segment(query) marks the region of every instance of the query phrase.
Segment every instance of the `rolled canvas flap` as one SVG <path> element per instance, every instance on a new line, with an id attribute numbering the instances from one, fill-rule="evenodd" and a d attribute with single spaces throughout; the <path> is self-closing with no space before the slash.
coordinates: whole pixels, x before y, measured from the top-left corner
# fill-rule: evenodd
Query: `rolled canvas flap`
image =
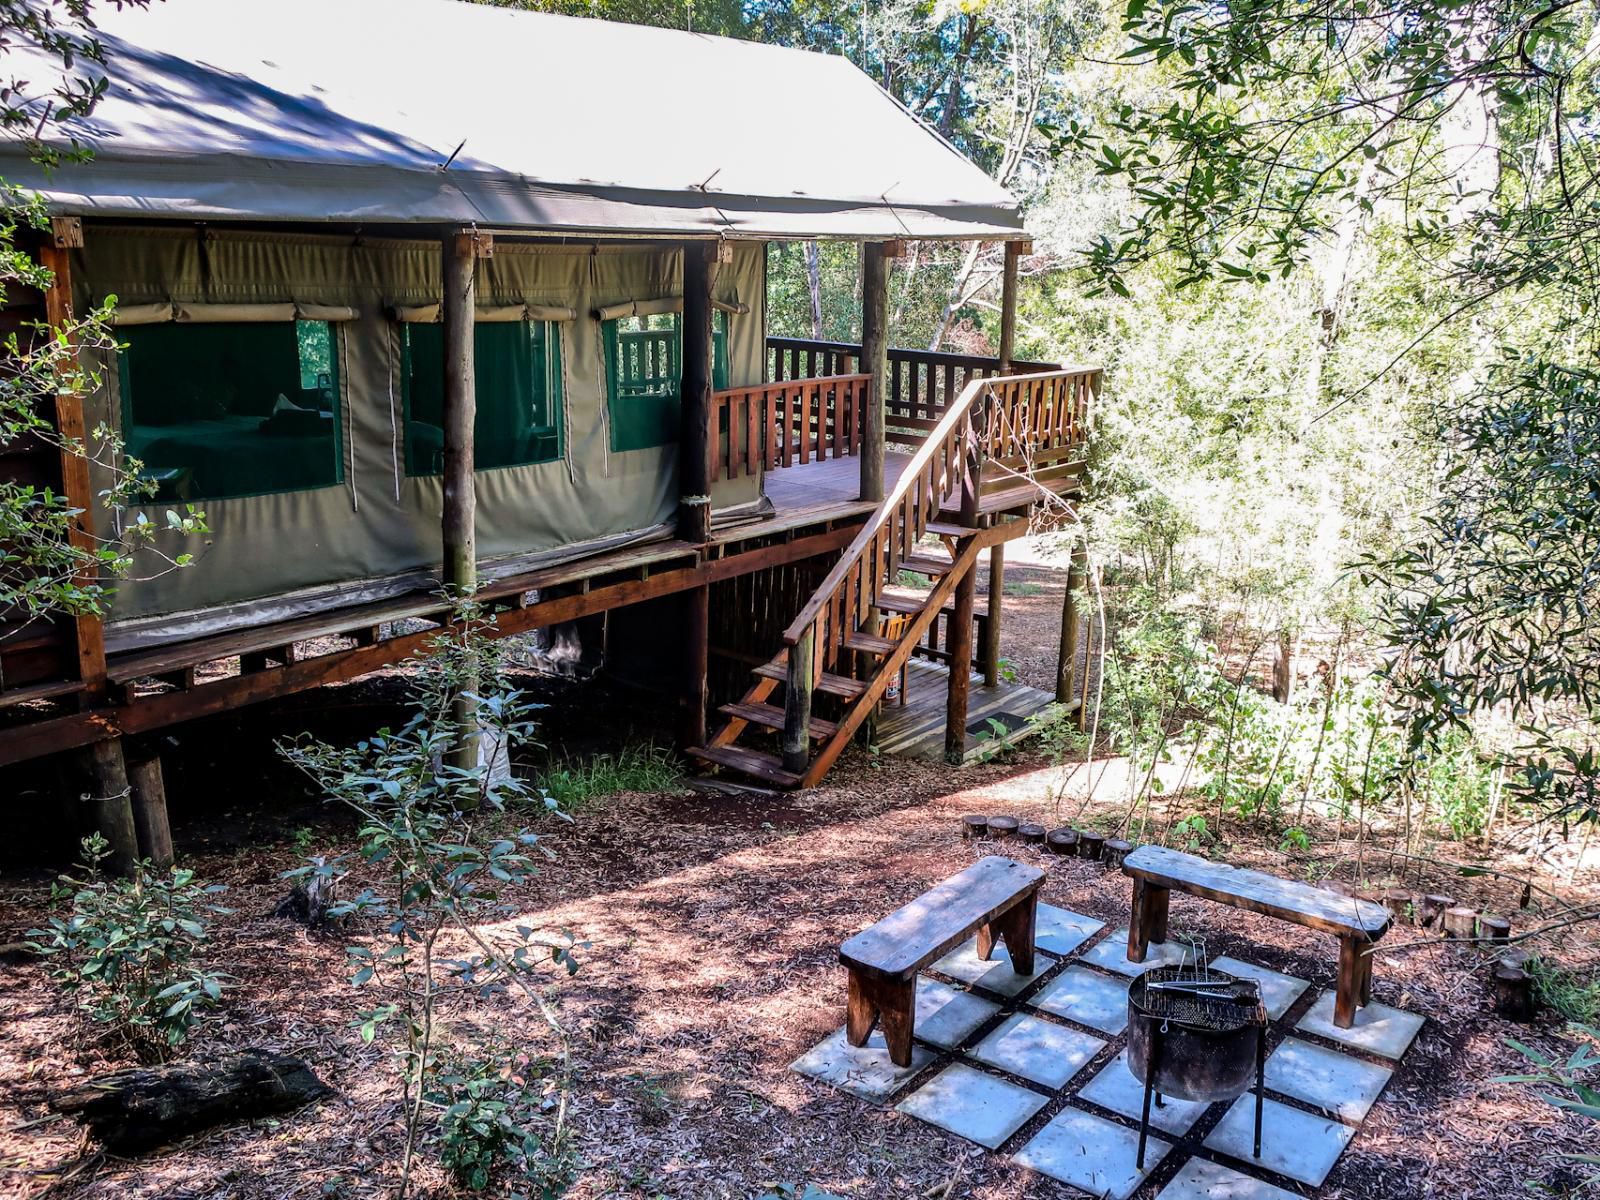
<path id="1" fill-rule="evenodd" d="M 569 306 L 530 304 L 526 307 L 527 319 L 537 321 L 567 322 L 575 320 L 577 316 L 577 310 Z"/>
<path id="2" fill-rule="evenodd" d="M 329 323 L 348 322 L 357 319 L 359 314 L 356 308 L 347 306 L 296 303 L 296 317 L 301 320 L 325 322 Z"/>
<path id="3" fill-rule="evenodd" d="M 403 306 L 391 306 L 390 313 L 394 320 L 401 323 L 437 323 L 440 319 L 442 304 L 434 303 L 425 305 Z"/>
<path id="4" fill-rule="evenodd" d="M 174 306 L 170 303 L 149 303 L 145 304 L 120 305 L 115 308 L 112 315 L 112 324 L 117 327 L 164 323 L 174 319 Z"/>
<path id="5" fill-rule="evenodd" d="M 181 303 L 176 306 L 176 321 L 188 323 L 224 323 L 291 322 L 296 320 L 296 306 L 292 303 L 268 304 L 229 304 Z"/>
<path id="6" fill-rule="evenodd" d="M 653 299 L 630 300 L 594 309 L 594 315 L 597 320 L 604 321 L 613 320 L 631 316 L 645 316 L 681 312 L 683 304 L 682 297 L 664 297 Z"/>
<path id="7" fill-rule="evenodd" d="M 712 299 L 712 308 L 729 315 L 747 315 L 750 311 L 749 305 L 735 302 L 732 303 L 716 299 Z"/>
<path id="8" fill-rule="evenodd" d="M 520 304 L 507 306 L 478 306 L 475 310 L 475 321 L 479 323 L 514 323 L 526 320 L 526 307 Z"/>

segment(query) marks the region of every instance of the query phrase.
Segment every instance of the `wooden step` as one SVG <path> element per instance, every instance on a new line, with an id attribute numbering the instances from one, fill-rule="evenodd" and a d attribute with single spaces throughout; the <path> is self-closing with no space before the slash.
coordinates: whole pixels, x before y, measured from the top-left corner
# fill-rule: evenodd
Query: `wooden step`
<path id="1" fill-rule="evenodd" d="M 801 776 L 785 769 L 779 759 L 772 755 L 738 746 L 700 747 L 690 749 L 689 754 L 700 759 L 779 786 L 792 787 L 800 782 Z"/>
<path id="2" fill-rule="evenodd" d="M 864 682 L 826 672 L 822 672 L 816 690 L 841 697 L 848 700 L 854 700 L 866 691 L 868 685 Z M 755 673 L 760 676 L 786 682 L 788 677 L 788 666 L 786 661 L 779 659 L 756 668 Z"/>
<path id="3" fill-rule="evenodd" d="M 939 521 L 928 522 L 926 532 L 940 537 L 961 538 L 972 536 L 976 531 L 958 524 Z"/>
<path id="4" fill-rule="evenodd" d="M 850 650 L 873 654 L 887 654 L 893 651 L 898 643 L 893 640 L 861 630 L 856 630 L 846 636 L 843 642 L 844 647 Z"/>
<path id="5" fill-rule="evenodd" d="M 728 716 L 773 730 L 781 730 L 785 724 L 785 713 L 782 708 L 765 703 L 737 702 L 722 705 L 719 711 Z M 824 739 L 831 737 L 837 730 L 837 723 L 813 716 L 810 721 L 810 735 L 815 738 Z"/>
<path id="6" fill-rule="evenodd" d="M 911 571 L 932 577 L 942 576 L 952 570 L 953 562 L 949 559 L 921 553 L 917 553 L 904 558 L 900 564 L 902 570 Z"/>
<path id="7" fill-rule="evenodd" d="M 875 606 L 881 611 L 909 615 L 915 615 L 923 611 L 927 601 L 923 598 L 898 596 L 885 594 L 879 596 Z M 986 619 L 988 614 L 986 598 L 980 596 L 975 608 L 975 619 Z M 953 598 L 943 604 L 943 612 L 950 613 L 954 612 L 955 602 Z"/>

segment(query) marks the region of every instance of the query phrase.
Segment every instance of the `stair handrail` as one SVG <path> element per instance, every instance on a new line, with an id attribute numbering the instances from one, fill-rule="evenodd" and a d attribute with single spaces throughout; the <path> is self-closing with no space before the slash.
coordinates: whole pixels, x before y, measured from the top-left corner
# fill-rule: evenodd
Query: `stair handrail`
<path id="1" fill-rule="evenodd" d="M 818 623 L 825 610 L 837 604 L 840 593 L 855 576 L 865 590 L 858 593 L 850 607 L 856 613 L 866 612 L 878 599 L 884 571 L 861 572 L 862 563 L 902 511 L 915 488 L 922 484 L 936 458 L 940 460 L 940 471 L 932 478 L 909 514 L 911 534 L 886 547 L 888 568 L 903 560 L 925 531 L 930 513 L 934 514 L 967 468 L 966 445 L 972 429 L 973 413 L 980 397 L 989 403 L 997 391 L 1011 394 L 1051 380 L 1081 375 L 1095 379 L 1075 403 L 1071 423 L 1075 430 L 1086 426 L 1089 399 L 1098 381 L 1099 367 L 1081 367 L 1024 374 L 989 377 L 971 380 L 900 474 L 895 484 L 783 634 L 793 667 L 794 649 Z M 832 662 L 838 647 L 830 644 L 842 640 L 847 631 L 837 630 L 825 643 L 811 637 L 812 653 L 806 657 L 807 685 L 814 685 L 822 664 Z"/>

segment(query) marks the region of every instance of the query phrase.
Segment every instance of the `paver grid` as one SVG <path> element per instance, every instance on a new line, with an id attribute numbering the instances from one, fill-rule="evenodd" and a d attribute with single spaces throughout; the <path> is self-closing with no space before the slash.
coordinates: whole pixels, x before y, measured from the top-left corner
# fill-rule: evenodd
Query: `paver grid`
<path id="1" fill-rule="evenodd" d="M 876 1030 L 864 1048 L 849 1047 L 841 1028 L 795 1062 L 792 1069 L 1000 1152 L 1019 1164 L 1092 1194 L 1127 1200 L 1157 1171 L 1168 1177 L 1156 1200 L 1276 1200 L 1296 1194 L 1279 1185 L 1321 1186 L 1423 1025 L 1423 1018 L 1376 1003 L 1360 1010 L 1354 1028 L 1340 1031 L 1331 1024 L 1332 991 L 1312 995 L 1307 981 L 1234 958 L 1214 959 L 1215 968 L 1261 980 L 1270 1020 L 1262 1155 L 1252 1158 L 1254 1096 L 1251 1092 L 1230 1103 L 1207 1104 L 1169 1098 L 1154 1112 L 1144 1170 L 1134 1166 L 1142 1086 L 1126 1068 L 1125 1033 L 1127 980 L 1157 964 L 1189 960 L 1182 945 L 1153 946 L 1144 965 L 1126 961 L 1126 927 L 1104 934 L 1105 923 L 1041 902 L 1037 970 L 1025 978 L 1012 971 L 1002 945 L 989 963 L 977 958 L 973 939 L 932 965 L 917 984 L 915 1052 L 911 1068 L 894 1067 Z"/>

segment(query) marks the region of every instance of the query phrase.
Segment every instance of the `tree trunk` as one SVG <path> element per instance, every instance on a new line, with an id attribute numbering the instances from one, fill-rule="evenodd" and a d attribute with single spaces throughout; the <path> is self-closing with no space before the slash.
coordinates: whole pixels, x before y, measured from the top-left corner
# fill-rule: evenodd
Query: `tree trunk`
<path id="1" fill-rule="evenodd" d="M 823 340 L 823 322 L 819 248 L 816 240 L 809 240 L 804 243 L 804 257 L 811 310 L 813 340 Z"/>
<path id="2" fill-rule="evenodd" d="M 49 1108 L 82 1122 L 113 1154 L 137 1154 L 218 1124 L 289 1111 L 333 1093 L 300 1058 L 249 1049 L 239 1055 L 208 1066 L 186 1064 L 126 1070 L 100 1076 L 49 1095 Z"/>

